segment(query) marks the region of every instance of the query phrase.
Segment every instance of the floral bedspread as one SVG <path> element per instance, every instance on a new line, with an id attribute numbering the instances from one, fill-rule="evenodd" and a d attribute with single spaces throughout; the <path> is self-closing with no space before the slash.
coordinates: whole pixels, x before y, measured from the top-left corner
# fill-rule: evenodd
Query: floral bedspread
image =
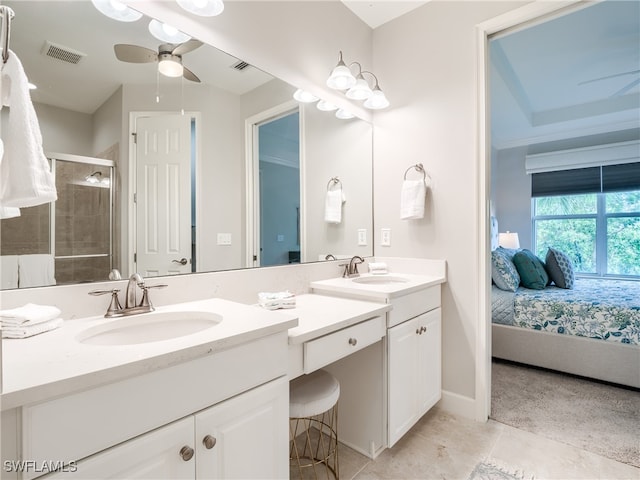
<path id="1" fill-rule="evenodd" d="M 549 286 L 543 290 L 532 290 L 521 287 L 515 292 L 513 321 L 515 326 L 556 333 L 588 337 L 627 344 L 640 345 L 640 281 L 608 280 L 584 278 L 577 278 L 575 288 L 570 290 Z"/>

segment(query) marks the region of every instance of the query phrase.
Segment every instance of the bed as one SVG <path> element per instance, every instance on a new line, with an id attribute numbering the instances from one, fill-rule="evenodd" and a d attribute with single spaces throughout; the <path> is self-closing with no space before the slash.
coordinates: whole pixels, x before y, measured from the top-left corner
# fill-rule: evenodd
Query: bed
<path id="1" fill-rule="evenodd" d="M 576 278 L 574 288 L 570 289 L 560 288 L 552 285 L 540 290 L 518 287 L 514 292 L 503 290 L 492 284 L 492 353 L 494 357 L 561 371 L 623 385 L 640 388 L 640 281 L 585 278 Z"/>

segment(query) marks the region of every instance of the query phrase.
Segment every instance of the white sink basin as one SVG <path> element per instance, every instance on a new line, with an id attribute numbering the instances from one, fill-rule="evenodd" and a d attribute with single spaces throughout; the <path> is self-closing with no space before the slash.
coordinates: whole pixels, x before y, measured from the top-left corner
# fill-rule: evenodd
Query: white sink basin
<path id="1" fill-rule="evenodd" d="M 222 321 L 222 316 L 215 313 L 203 311 L 168 311 L 166 312 L 154 312 L 124 317 L 96 326 L 88 328 L 80 333 L 76 338 L 81 343 L 93 345 L 129 345 L 156 342 L 173 339 L 188 335 L 194 334 L 213 327 Z"/>
<path id="2" fill-rule="evenodd" d="M 383 275 L 385 276 L 373 276 L 361 277 L 353 278 L 352 281 L 356 283 L 362 284 L 381 285 L 385 285 L 402 283 L 406 283 L 409 281 L 405 278 L 396 276 Z"/>

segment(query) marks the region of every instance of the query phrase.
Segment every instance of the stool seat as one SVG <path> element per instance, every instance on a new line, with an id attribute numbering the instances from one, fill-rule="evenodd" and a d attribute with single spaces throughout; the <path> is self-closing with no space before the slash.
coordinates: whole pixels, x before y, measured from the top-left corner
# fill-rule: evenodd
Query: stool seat
<path id="1" fill-rule="evenodd" d="M 333 407 L 338 401 L 340 394 L 340 385 L 336 378 L 324 370 L 318 370 L 310 374 L 301 376 L 291 381 L 290 388 L 289 417 L 296 418 L 311 417 L 327 411 Z"/>

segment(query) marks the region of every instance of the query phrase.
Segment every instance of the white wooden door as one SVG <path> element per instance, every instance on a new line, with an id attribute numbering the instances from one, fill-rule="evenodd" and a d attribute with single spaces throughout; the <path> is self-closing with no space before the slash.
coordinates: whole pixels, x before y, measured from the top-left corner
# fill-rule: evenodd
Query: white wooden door
<path id="1" fill-rule="evenodd" d="M 47 480 L 61 480 L 122 479 L 133 480 L 137 479 L 164 480 L 195 479 L 195 457 L 185 461 L 180 453 L 184 446 L 193 449 L 194 433 L 194 417 L 191 416 L 140 436 L 92 456 L 85 460 L 77 462 L 73 468 L 67 466 L 67 471 L 47 476 Z"/>
<path id="2" fill-rule="evenodd" d="M 418 376 L 417 344 L 419 335 L 416 331 L 419 327 L 416 319 L 412 319 L 389 329 L 388 340 L 388 379 L 389 399 L 388 408 L 389 416 L 388 439 L 389 447 L 393 446 L 411 427 L 415 422 L 417 413 L 418 387 L 416 383 Z"/>
<path id="3" fill-rule="evenodd" d="M 145 277 L 191 272 L 191 118 L 185 115 L 177 114 L 136 118 L 136 270 Z"/>
<path id="4" fill-rule="evenodd" d="M 196 476 L 199 480 L 222 479 L 289 478 L 288 451 L 288 381 L 283 377 L 212 407 L 196 415 Z"/>
<path id="5" fill-rule="evenodd" d="M 426 328 L 418 337 L 418 345 L 419 377 L 418 381 L 419 389 L 419 412 L 421 416 L 425 413 L 439 401 L 441 397 L 441 309 L 439 308 L 418 317 L 420 321 L 420 327 Z"/>

